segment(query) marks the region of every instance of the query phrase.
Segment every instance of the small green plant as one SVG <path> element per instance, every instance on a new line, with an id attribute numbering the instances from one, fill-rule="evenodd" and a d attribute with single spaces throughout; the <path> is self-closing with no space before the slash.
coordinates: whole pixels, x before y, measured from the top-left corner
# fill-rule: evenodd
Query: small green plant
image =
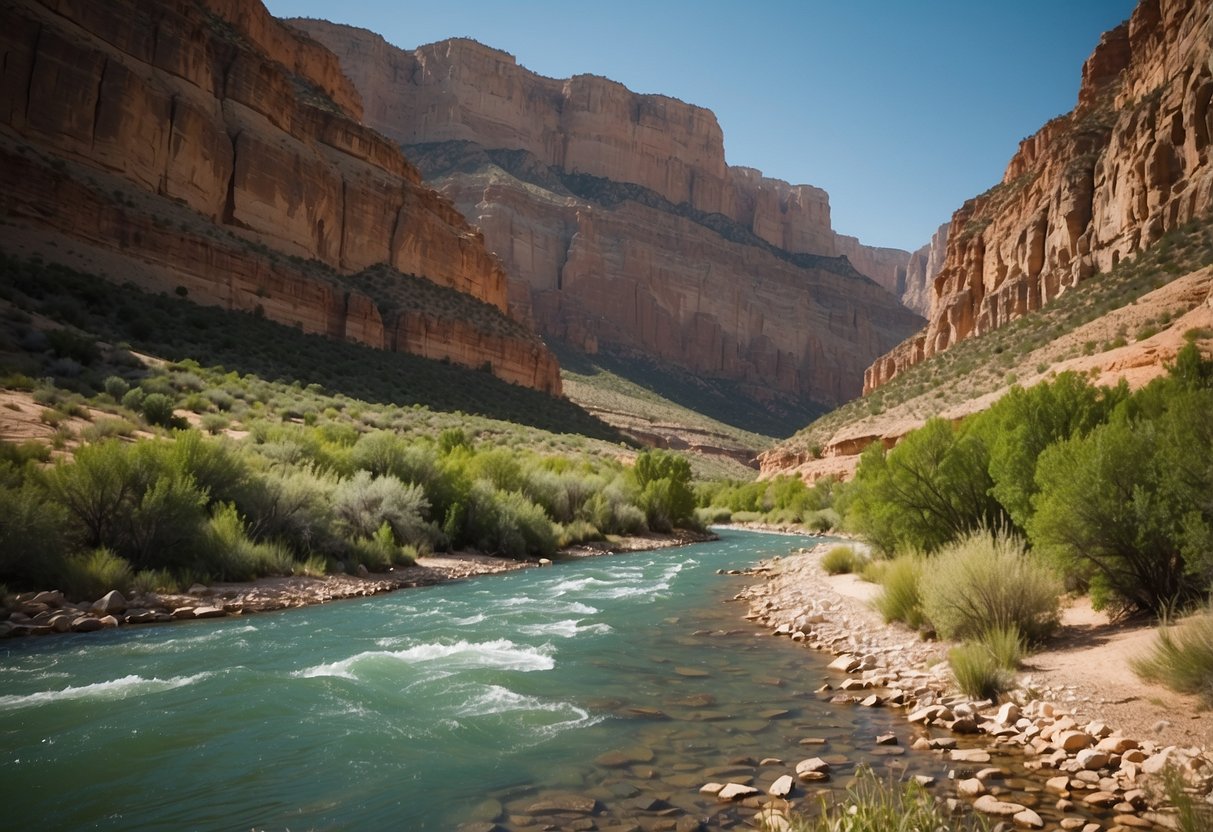
<path id="1" fill-rule="evenodd" d="M 819 814 L 811 817 L 801 816 L 792 819 L 792 832 L 939 832 L 944 829 L 953 832 L 986 832 L 990 825 L 980 816 L 956 817 L 922 785 L 914 781 L 883 781 L 867 767 L 861 767 L 857 772 L 855 781 L 841 798 L 832 801 L 822 796 Z"/>
<path id="2" fill-rule="evenodd" d="M 886 622 L 899 621 L 914 629 L 919 629 L 926 623 L 921 604 L 920 586 L 924 567 L 924 559 L 915 555 L 904 555 L 886 563 L 880 581 L 882 590 L 873 603 Z"/>
<path id="3" fill-rule="evenodd" d="M 846 546 L 834 546 L 822 556 L 821 563 L 822 568 L 828 575 L 848 574 L 857 571 L 861 564 L 861 559 L 852 547 Z"/>
<path id="4" fill-rule="evenodd" d="M 1175 626 L 1162 626 L 1151 653 L 1132 661 L 1131 666 L 1138 675 L 1181 692 L 1197 694 L 1208 704 L 1213 706 L 1213 607 Z"/>
<path id="5" fill-rule="evenodd" d="M 1163 773 L 1163 790 L 1168 803 L 1175 811 L 1174 818 L 1178 832 L 1206 832 L 1213 827 L 1213 806 L 1197 799 L 1189 792 L 1183 775 L 1173 766 L 1168 766 Z"/>
<path id="6" fill-rule="evenodd" d="M 1013 624 L 1006 627 L 996 627 L 984 632 L 979 643 L 986 648 L 999 666 L 1006 670 L 1011 671 L 1019 669 L 1024 651 L 1024 642 L 1017 625 Z"/>
<path id="7" fill-rule="evenodd" d="M 979 699 L 993 699 L 1010 685 L 1010 675 L 986 645 L 978 642 L 967 642 L 949 650 L 949 664 L 958 687 L 968 696 Z"/>
<path id="8" fill-rule="evenodd" d="M 80 600 L 97 599 L 113 589 L 124 593 L 129 592 L 134 575 L 129 562 L 105 548 L 98 548 L 86 554 L 68 559 L 65 565 L 63 577 L 63 590 L 69 598 Z"/>

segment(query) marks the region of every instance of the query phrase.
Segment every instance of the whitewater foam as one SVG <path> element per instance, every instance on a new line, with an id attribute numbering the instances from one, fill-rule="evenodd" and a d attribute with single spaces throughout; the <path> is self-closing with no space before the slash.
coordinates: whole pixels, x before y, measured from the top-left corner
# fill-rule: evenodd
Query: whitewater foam
<path id="1" fill-rule="evenodd" d="M 365 663 L 399 662 L 411 665 L 422 664 L 439 664 L 442 670 L 451 671 L 484 668 L 488 667 L 523 672 L 551 670 L 555 665 L 550 646 L 534 647 L 519 645 L 505 639 L 478 643 L 470 643 L 462 640 L 452 643 L 423 643 L 398 651 L 366 651 L 340 661 L 313 666 L 293 673 L 298 678 L 331 677 L 357 679 L 356 667 Z"/>
<path id="2" fill-rule="evenodd" d="M 175 689 L 195 683 L 212 675 L 209 671 L 193 675 L 173 677 L 168 679 L 146 678 L 136 675 L 130 675 L 114 680 L 79 686 L 70 686 L 61 690 L 37 692 L 32 694 L 0 696 L 0 710 L 12 710 L 66 701 L 96 699 L 101 700 L 114 700 Z"/>

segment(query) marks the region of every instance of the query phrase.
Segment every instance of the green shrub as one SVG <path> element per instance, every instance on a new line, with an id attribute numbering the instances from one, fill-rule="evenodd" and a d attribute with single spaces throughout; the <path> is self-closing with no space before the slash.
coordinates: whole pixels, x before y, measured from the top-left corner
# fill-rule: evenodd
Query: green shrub
<path id="1" fill-rule="evenodd" d="M 954 640 L 977 639 L 990 630 L 1016 627 L 1027 641 L 1039 642 L 1052 633 L 1059 621 L 1059 599 L 1063 589 L 1060 579 L 1046 566 L 1028 555 L 1020 538 L 977 531 L 946 547 L 927 563 L 922 580 L 922 611 L 941 637 Z"/>
<path id="2" fill-rule="evenodd" d="M 574 520 L 566 524 L 560 525 L 557 531 L 557 544 L 559 548 L 563 548 L 591 541 L 596 541 L 604 539 L 604 535 L 592 524 L 583 520 Z"/>
<path id="3" fill-rule="evenodd" d="M 874 601 L 875 606 L 886 622 L 899 621 L 914 629 L 920 629 L 926 622 L 921 605 L 920 589 L 924 567 L 924 561 L 920 556 L 904 555 L 887 562 L 880 579 L 881 592 Z"/>
<path id="4" fill-rule="evenodd" d="M 731 522 L 732 518 L 732 511 L 726 507 L 713 506 L 711 507 L 696 509 L 696 515 L 700 523 L 705 525 L 718 524 L 727 524 Z"/>
<path id="5" fill-rule="evenodd" d="M 423 515 L 430 508 L 423 491 L 419 486 L 405 484 L 395 477 L 388 475 L 375 478 L 367 471 L 358 471 L 354 476 L 338 485 L 333 494 L 333 511 L 337 520 L 352 538 L 372 538 L 384 524 L 388 525 L 399 542 L 413 542 L 423 538 Z"/>
<path id="6" fill-rule="evenodd" d="M 1151 653 L 1132 661 L 1131 666 L 1139 676 L 1162 684 L 1174 690 L 1199 695 L 1208 705 L 1213 706 L 1213 607 L 1203 613 L 1193 616 L 1176 626 L 1161 627 Z"/>
<path id="7" fill-rule="evenodd" d="M 129 383 L 121 377 L 111 375 L 106 378 L 103 383 L 103 390 L 116 402 L 121 402 L 123 398 L 130 389 Z"/>
<path id="8" fill-rule="evenodd" d="M 1008 627 L 995 627 L 982 634 L 979 643 L 985 647 L 999 666 L 1009 671 L 1015 670 L 1019 668 L 1024 651 L 1024 641 L 1017 625 L 1012 625 Z"/>
<path id="9" fill-rule="evenodd" d="M 855 781 L 842 797 L 833 803 L 823 796 L 820 800 L 820 812 L 814 816 L 800 816 L 792 819 L 793 832 L 940 832 L 945 829 L 954 832 L 986 832 L 989 828 L 987 821 L 979 816 L 963 818 L 956 817 L 922 785 L 914 781 L 898 782 L 881 780 L 869 768 L 859 767 Z"/>
<path id="10" fill-rule="evenodd" d="M 137 594 L 147 594 L 159 592 L 166 593 L 174 593 L 182 591 L 186 588 L 169 570 L 163 569 L 161 570 L 143 570 L 134 574 L 130 581 L 130 588 Z"/>
<path id="11" fill-rule="evenodd" d="M 0 580 L 16 588 L 45 588 L 57 582 L 62 574 L 67 547 L 63 530 L 68 518 L 60 506 L 47 500 L 44 492 L 30 484 L 11 487 L 0 486 Z"/>
<path id="12" fill-rule="evenodd" d="M 146 394 L 140 387 L 135 387 L 127 391 L 121 398 L 121 405 L 131 411 L 141 412 L 144 399 Z"/>
<path id="13" fill-rule="evenodd" d="M 234 506 L 229 503 L 217 506 L 207 525 L 205 532 L 204 557 L 200 562 L 220 580 L 245 581 L 266 575 L 293 575 L 295 565 L 291 553 L 284 545 L 276 542 L 253 542 L 247 535 L 244 522 Z"/>
<path id="14" fill-rule="evenodd" d="M 143 398 L 140 407 L 143 416 L 149 424 L 167 427 L 172 425 L 174 404 L 172 399 L 168 395 L 161 393 L 151 393 Z"/>
<path id="15" fill-rule="evenodd" d="M 519 492 L 506 492 L 495 489 L 484 480 L 476 482 L 468 493 L 463 526 L 460 539 L 486 553 L 517 557 L 528 555 L 550 556 L 555 553 L 557 541 L 555 529 L 543 510 Z"/>
<path id="16" fill-rule="evenodd" d="M 949 663 L 957 685 L 967 696 L 977 699 L 993 699 L 1010 686 L 1011 680 L 1010 674 L 999 662 L 983 643 L 968 642 L 953 648 L 949 651 Z"/>
<path id="17" fill-rule="evenodd" d="M 856 553 L 852 547 L 846 546 L 834 546 L 821 557 L 821 567 L 828 575 L 848 574 L 856 571 L 861 564 L 862 560 Z"/>
<path id="18" fill-rule="evenodd" d="M 826 508 L 821 510 L 812 512 L 804 518 L 803 522 L 807 527 L 816 532 L 823 533 L 831 531 L 841 525 L 841 519 L 837 511 L 832 508 Z"/>
<path id="19" fill-rule="evenodd" d="M 129 593 L 134 574 L 129 563 L 106 548 L 98 548 L 86 554 L 69 558 L 64 565 L 62 579 L 62 590 L 68 598 L 81 601 L 96 600 L 112 590 Z"/>

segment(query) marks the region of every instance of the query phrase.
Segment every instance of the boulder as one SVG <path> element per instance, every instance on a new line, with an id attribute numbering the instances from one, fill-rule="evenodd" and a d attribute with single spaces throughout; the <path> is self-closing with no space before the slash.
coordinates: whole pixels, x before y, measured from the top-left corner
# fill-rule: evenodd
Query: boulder
<path id="1" fill-rule="evenodd" d="M 101 619 L 89 616 L 83 616 L 71 622 L 71 628 L 73 632 L 83 633 L 92 632 L 103 629 L 106 626 Z"/>
<path id="2" fill-rule="evenodd" d="M 92 611 L 101 615 L 118 615 L 127 611 L 127 602 L 122 593 L 116 590 L 112 590 L 92 605 Z"/>
<path id="3" fill-rule="evenodd" d="M 1044 823 L 1041 817 L 1034 811 L 1028 808 L 1025 808 L 1013 815 L 1013 821 L 1016 826 L 1033 829 L 1040 829 L 1044 827 Z"/>

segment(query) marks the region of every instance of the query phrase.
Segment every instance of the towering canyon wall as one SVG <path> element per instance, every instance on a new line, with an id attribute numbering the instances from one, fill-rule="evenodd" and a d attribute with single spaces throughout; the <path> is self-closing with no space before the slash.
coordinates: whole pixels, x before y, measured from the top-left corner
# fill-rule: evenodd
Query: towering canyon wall
<path id="1" fill-rule="evenodd" d="M 559 367 L 536 336 L 506 321 L 507 280 L 499 263 L 450 202 L 426 186 L 396 144 L 361 124 L 361 98 L 330 51 L 271 17 L 257 0 L 19 0 L 0 6 L 0 185 L 6 194 L 0 244 L 7 251 L 64 260 L 70 247 L 75 265 L 105 264 L 110 276 L 164 291 L 182 287 L 194 301 L 253 311 L 309 331 L 483 367 L 510 381 L 559 393 Z M 357 274 L 381 264 L 465 294 L 502 320 L 490 331 L 432 314 L 404 318 L 387 312 L 358 287 Z"/>
<path id="2" fill-rule="evenodd" d="M 865 390 L 875 389 L 908 367 L 964 339 L 985 333 L 1043 305 L 1077 282 L 1109 269 L 1192 220 L 1207 221 L 1213 209 L 1213 168 L 1210 164 L 1210 136 L 1213 131 L 1213 6 L 1204 0 L 1141 0 L 1129 21 L 1105 34 L 1084 66 L 1077 107 L 1022 142 L 998 186 L 961 206 L 952 219 L 944 267 L 934 281 L 928 327 L 874 363 L 865 374 Z"/>
<path id="3" fill-rule="evenodd" d="M 925 317 L 930 318 L 933 287 L 935 279 L 944 268 L 950 223 L 943 223 L 933 235 L 930 242 L 911 254 L 905 268 L 905 282 L 900 295 L 904 304 Z"/>
<path id="4" fill-rule="evenodd" d="M 704 375 L 743 381 L 757 397 L 789 394 L 831 405 L 859 393 L 860 365 L 909 332 L 919 319 L 853 267 L 856 260 L 872 266 L 887 289 L 896 288 L 898 255 L 837 236 L 831 228 L 828 195 L 819 188 L 774 180 L 753 169 L 726 165 L 721 128 L 710 111 L 669 98 L 635 94 L 616 82 L 590 75 L 556 81 L 527 71 L 511 55 L 459 38 L 405 52 L 367 31 L 310 19 L 293 22 L 336 53 L 363 98 L 366 122 L 404 145 L 428 178 L 479 227 L 513 279 L 509 299 L 518 315 L 532 318 L 541 330 L 591 352 L 600 348 L 656 358 Z M 840 257 L 839 240 L 849 247 L 847 260 Z M 902 273 L 910 254 L 899 252 Z"/>

